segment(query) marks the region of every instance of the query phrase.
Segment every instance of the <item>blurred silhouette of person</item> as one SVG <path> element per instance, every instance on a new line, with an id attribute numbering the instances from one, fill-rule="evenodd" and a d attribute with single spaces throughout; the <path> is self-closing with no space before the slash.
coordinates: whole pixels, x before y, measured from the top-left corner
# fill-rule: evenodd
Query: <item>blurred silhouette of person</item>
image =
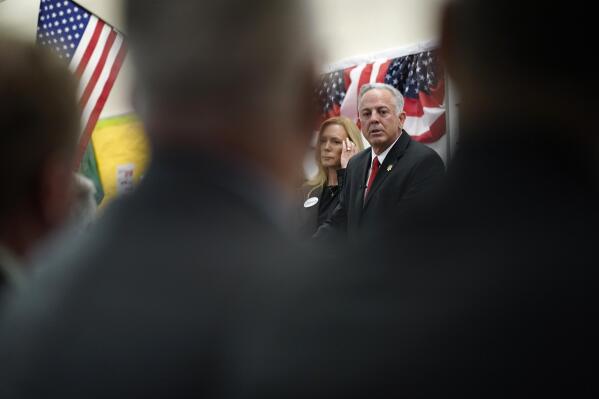
<path id="1" fill-rule="evenodd" d="M 316 237 L 320 239 L 342 235 L 346 235 L 351 241 L 359 241 L 362 235 L 371 235 L 382 227 L 390 216 L 405 212 L 417 199 L 436 185 L 444 174 L 444 163 L 436 152 L 426 146 L 411 139 L 408 133 L 402 129 L 407 114 L 403 111 L 404 101 L 402 94 L 391 85 L 380 83 L 371 83 L 363 86 L 360 91 L 358 108 L 359 118 L 363 134 L 372 147 L 356 155 L 348 164 L 343 188 L 338 205 L 331 216 L 317 231 Z"/>
<path id="2" fill-rule="evenodd" d="M 317 228 L 325 222 L 332 214 L 339 202 L 339 195 L 343 182 L 348 161 L 358 152 L 364 149 L 360 131 L 353 121 L 345 117 L 334 117 L 323 122 L 319 130 L 317 137 L 315 156 L 317 169 L 317 174 L 305 183 L 303 188 L 303 205 L 301 215 L 300 229 L 302 236 L 310 237 L 316 232 Z"/>
<path id="3" fill-rule="evenodd" d="M 423 316 L 406 318 L 405 328 L 420 336 L 412 339 L 413 367 L 410 375 L 416 391 L 463 397 L 491 397 L 594 396 L 595 384 L 586 360 L 596 358 L 596 328 L 590 316 L 598 303 L 593 277 L 597 262 L 596 244 L 599 219 L 599 132 L 587 118 L 597 106 L 597 79 L 573 68 L 570 59 L 557 53 L 590 34 L 592 21 L 583 2 L 575 2 L 538 13 L 541 2 L 459 0 L 449 3 L 444 12 L 441 50 L 449 74 L 454 80 L 461 96 L 460 143 L 449 172 L 447 186 L 420 216 L 414 213 L 405 257 L 415 259 L 405 278 L 406 294 Z M 433 247 L 420 259 L 415 253 Z M 561 27 L 559 36 L 554 34 L 556 25 Z"/>
<path id="4" fill-rule="evenodd" d="M 78 116 L 76 98 L 76 86 L 68 70 L 58 58 L 48 52 L 5 36 L 0 41 L 0 179 L 3 185 L 0 201 L 0 291 L 4 291 L 6 286 L 13 287 L 23 281 L 25 264 L 35 249 L 63 226 L 67 218 L 72 198 L 72 169 L 78 134 Z"/>
<path id="5" fill-rule="evenodd" d="M 230 395 L 239 389 L 233 378 L 244 366 L 233 362 L 233 353 L 245 350 L 244 342 L 257 334 L 265 305 L 275 306 L 267 292 L 277 289 L 284 273 L 303 258 L 292 239 L 294 228 L 289 223 L 302 175 L 301 166 L 311 139 L 315 113 L 312 99 L 315 77 L 311 43 L 306 34 L 307 11 L 302 1 L 254 1 L 226 0 L 210 3 L 179 0 L 141 1 L 125 1 L 131 52 L 137 73 L 138 87 L 135 100 L 150 138 L 154 160 L 136 192 L 113 203 L 82 242 L 53 256 L 23 294 L 10 300 L 1 329 L 0 358 L 15 360 L 2 366 L 2 397 L 20 398 L 31 397 L 213 397 Z"/>

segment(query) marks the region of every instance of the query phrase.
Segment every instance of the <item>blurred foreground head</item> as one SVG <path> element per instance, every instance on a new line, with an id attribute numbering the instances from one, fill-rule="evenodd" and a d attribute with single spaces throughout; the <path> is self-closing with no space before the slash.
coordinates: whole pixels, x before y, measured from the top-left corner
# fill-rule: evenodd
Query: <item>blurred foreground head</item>
<path id="1" fill-rule="evenodd" d="M 588 5 L 578 0 L 561 5 L 550 6 L 545 2 L 537 0 L 451 0 L 445 10 L 442 25 L 442 50 L 449 73 L 456 82 L 463 101 L 460 107 L 464 112 L 465 122 L 487 117 L 489 113 L 508 119 L 515 117 L 532 119 L 549 118 L 545 121 L 569 126 L 586 121 L 585 114 L 596 108 L 598 83 L 597 72 L 590 68 L 590 52 L 578 50 L 593 33 L 595 18 Z"/>
<path id="2" fill-rule="evenodd" d="M 63 223 L 69 214 L 71 201 L 72 172 L 75 149 L 78 137 L 78 111 L 76 99 L 76 86 L 65 64 L 54 55 L 41 48 L 2 37 L 0 41 L 0 180 L 2 184 L 2 194 L 0 198 L 0 243 L 18 255 L 26 255 L 33 245 Z"/>
<path id="3" fill-rule="evenodd" d="M 309 141 L 313 125 L 312 96 L 314 69 L 312 58 L 312 44 L 307 34 L 308 14 L 303 1 L 256 0 L 221 0 L 217 2 L 181 0 L 127 0 L 126 14 L 132 52 L 138 76 L 137 107 L 142 115 L 156 153 L 166 148 L 206 151 L 255 165 L 274 174 L 284 183 L 299 168 Z"/>

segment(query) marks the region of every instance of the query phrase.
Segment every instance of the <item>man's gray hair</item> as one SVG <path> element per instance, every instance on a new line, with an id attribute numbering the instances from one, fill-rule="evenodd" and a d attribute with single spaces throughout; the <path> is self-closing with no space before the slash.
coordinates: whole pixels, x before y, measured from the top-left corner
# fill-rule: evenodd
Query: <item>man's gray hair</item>
<path id="1" fill-rule="evenodd" d="M 382 83 L 369 83 L 362 86 L 360 90 L 359 97 L 359 104 L 364 96 L 368 91 L 375 89 L 381 89 L 389 91 L 393 95 L 395 99 L 396 105 L 396 114 L 399 115 L 403 111 L 404 105 L 404 98 L 400 91 L 394 87 L 388 84 Z"/>
<path id="2" fill-rule="evenodd" d="M 223 96 L 225 105 L 235 101 L 256 102 L 253 97 L 270 89 L 274 85 L 287 78 L 286 73 L 300 61 L 305 62 L 308 41 L 304 24 L 307 20 L 303 1 L 297 0 L 280 1 L 276 0 L 221 0 L 213 2 L 184 0 L 127 0 L 125 4 L 129 41 L 132 57 L 137 68 L 138 82 L 144 94 L 152 99 L 166 100 L 170 99 L 185 100 L 202 98 L 214 101 L 217 96 Z"/>

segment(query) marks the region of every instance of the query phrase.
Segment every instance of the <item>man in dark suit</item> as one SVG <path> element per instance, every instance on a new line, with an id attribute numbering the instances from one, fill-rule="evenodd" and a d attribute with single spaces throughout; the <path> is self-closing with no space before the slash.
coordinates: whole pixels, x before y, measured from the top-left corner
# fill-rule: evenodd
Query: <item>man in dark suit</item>
<path id="1" fill-rule="evenodd" d="M 419 198 L 437 184 L 444 173 L 443 161 L 435 151 L 415 141 L 402 129 L 406 116 L 403 107 L 404 102 L 402 94 L 391 85 L 378 83 L 364 85 L 361 89 L 359 99 L 359 118 L 363 134 L 372 147 L 354 156 L 348 164 L 339 204 L 330 219 L 316 232 L 315 237 L 320 238 L 346 234 L 349 240 L 359 239 L 362 233 L 371 235 L 381 231 L 386 222 L 391 216 L 399 217 L 413 206 Z"/>
<path id="2" fill-rule="evenodd" d="M 84 241 L 46 259 L 38 277 L 19 296 L 11 300 L 0 328 L 1 398 L 236 397 L 239 389 L 236 377 L 246 372 L 243 358 L 251 355 L 253 338 L 262 334 L 262 321 L 275 311 L 277 291 L 290 288 L 283 283 L 305 256 L 295 248 L 288 219 L 302 174 L 301 166 L 311 138 L 314 69 L 310 42 L 305 35 L 303 2 L 225 0 L 208 4 L 183 0 L 127 1 L 129 42 L 138 75 L 137 103 L 151 141 L 153 161 L 138 190 L 113 204 Z"/>

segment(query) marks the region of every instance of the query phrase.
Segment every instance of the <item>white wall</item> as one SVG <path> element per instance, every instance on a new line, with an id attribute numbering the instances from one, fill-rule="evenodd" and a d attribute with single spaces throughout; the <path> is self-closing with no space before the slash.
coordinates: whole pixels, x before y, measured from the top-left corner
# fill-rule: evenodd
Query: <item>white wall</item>
<path id="1" fill-rule="evenodd" d="M 315 11 L 316 19 L 315 27 L 321 48 L 321 59 L 323 63 L 332 63 L 355 55 L 372 53 L 428 40 L 435 39 L 437 35 L 438 10 L 443 0 L 305 0 L 310 2 Z M 39 0 L 6 0 L 0 3 L 0 27 L 29 40 L 34 40 L 36 28 Z M 122 114 L 131 111 L 131 68 L 130 63 L 126 61 L 103 112 L 102 117 Z M 118 29 L 123 30 L 121 6 L 123 0 L 78 0 L 79 3 Z"/>
<path id="2" fill-rule="evenodd" d="M 323 51 L 322 58 L 324 62 L 331 63 L 357 55 L 372 53 L 413 44 L 437 38 L 440 5 L 446 0 L 310 0 L 315 11 L 317 32 Z"/>

